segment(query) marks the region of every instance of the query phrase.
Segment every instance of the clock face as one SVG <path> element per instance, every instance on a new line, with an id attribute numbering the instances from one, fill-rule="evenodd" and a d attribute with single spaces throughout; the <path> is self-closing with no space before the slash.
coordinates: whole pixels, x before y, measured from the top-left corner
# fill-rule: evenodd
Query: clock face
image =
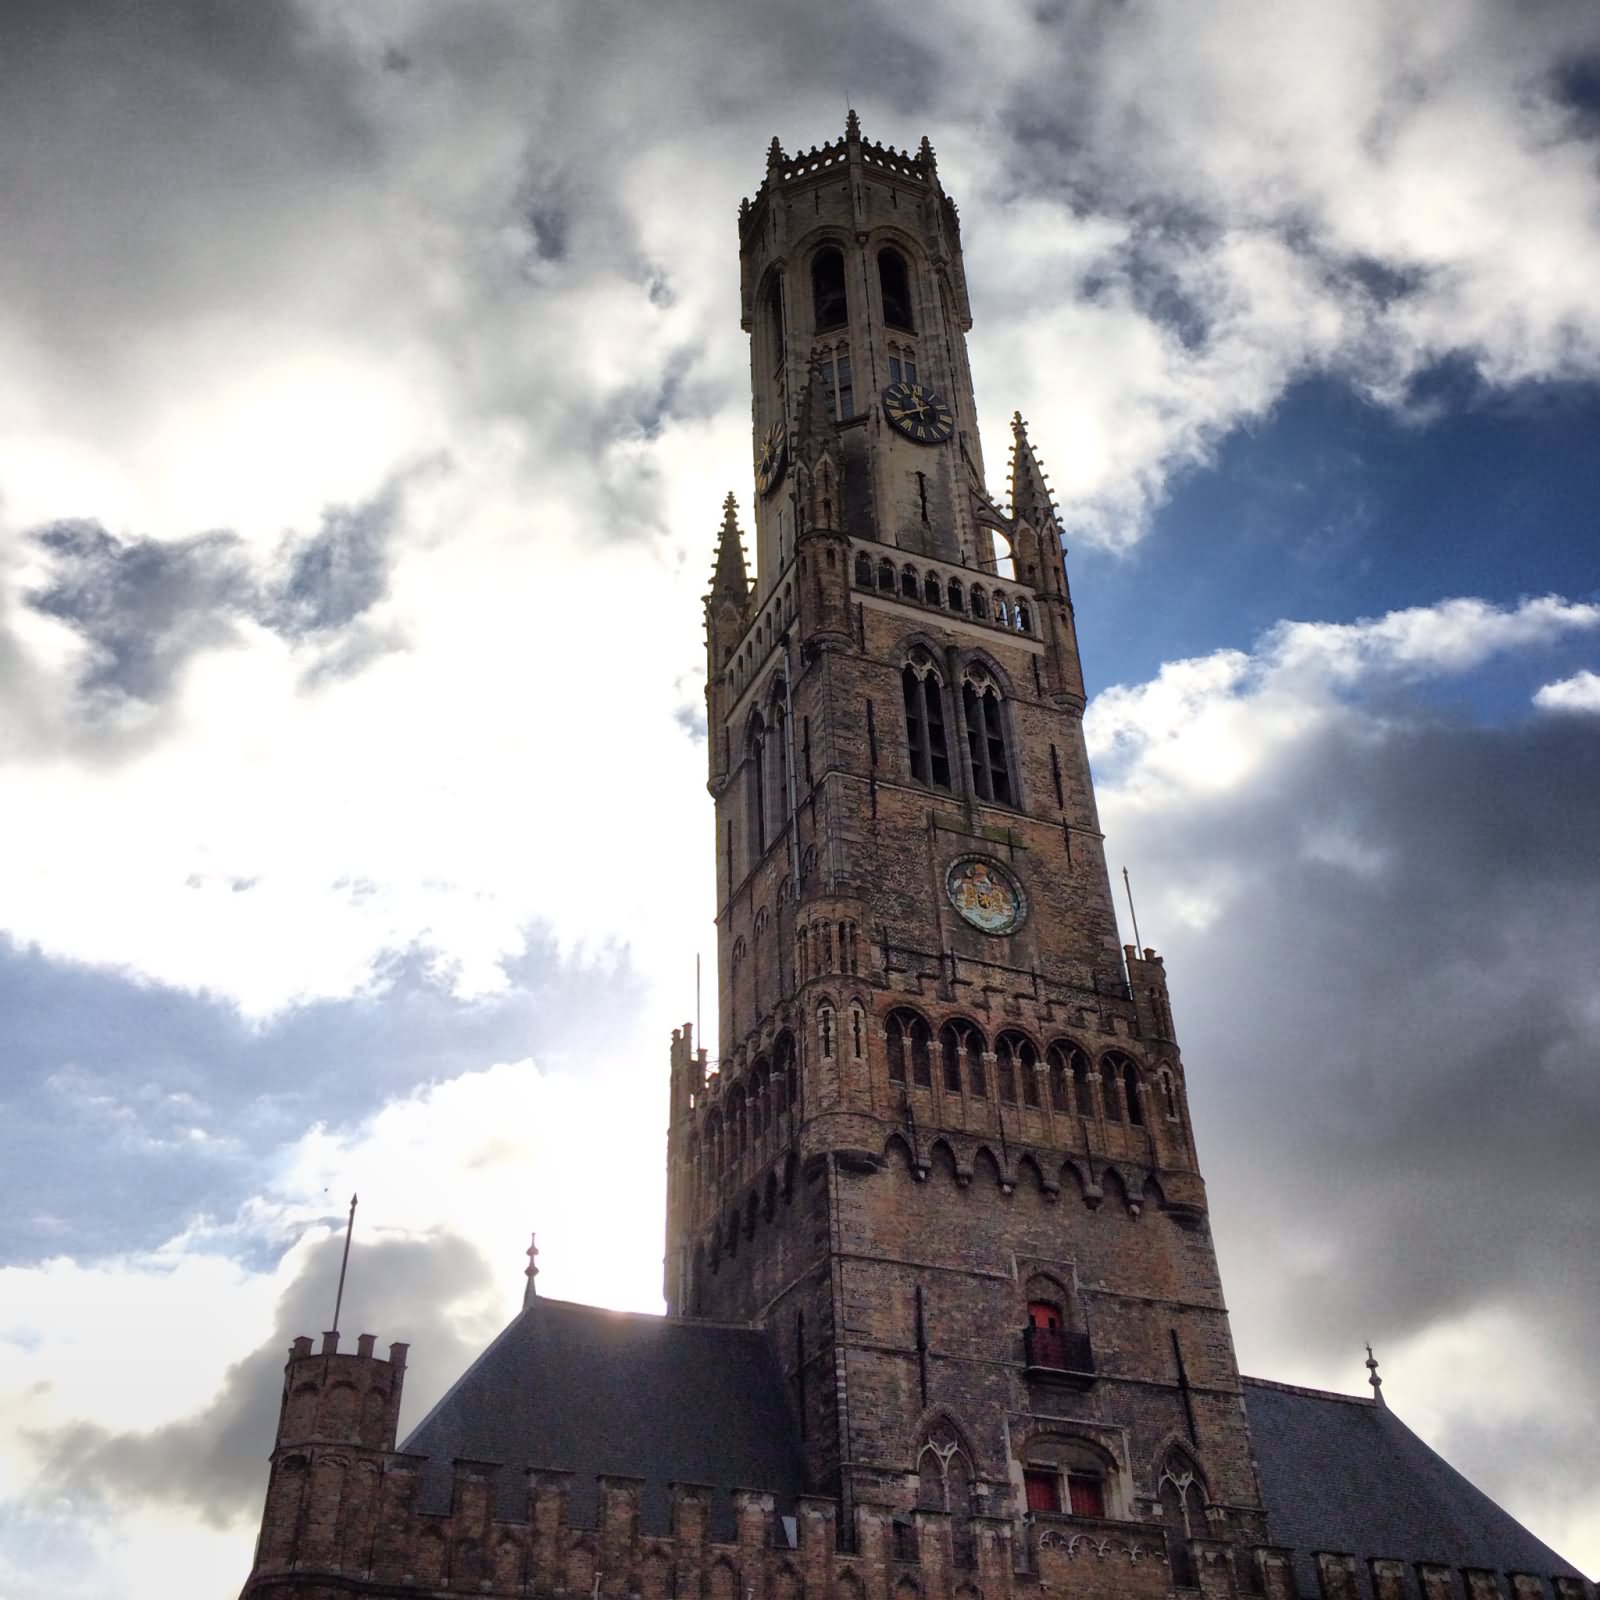
<path id="1" fill-rule="evenodd" d="M 897 431 L 915 442 L 926 444 L 940 443 L 951 437 L 954 425 L 954 417 L 947 403 L 935 392 L 921 384 L 897 382 L 884 389 L 882 399 L 886 418 Z"/>
<path id="2" fill-rule="evenodd" d="M 764 496 L 770 494 L 781 481 L 786 463 L 787 449 L 787 435 L 784 423 L 780 420 L 773 423 L 762 437 L 757 446 L 755 461 L 756 480 L 759 493 Z"/>

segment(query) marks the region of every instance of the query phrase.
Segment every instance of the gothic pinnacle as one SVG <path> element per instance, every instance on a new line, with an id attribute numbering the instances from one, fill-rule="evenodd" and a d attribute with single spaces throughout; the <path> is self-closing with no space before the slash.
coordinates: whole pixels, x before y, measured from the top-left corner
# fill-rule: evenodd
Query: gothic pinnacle
<path id="1" fill-rule="evenodd" d="M 1373 1353 L 1370 1342 L 1366 1345 L 1367 1357 L 1365 1365 L 1369 1373 L 1369 1382 L 1374 1392 L 1374 1402 L 1380 1406 L 1386 1406 L 1381 1390 L 1383 1381 L 1378 1372 L 1378 1362 Z"/>
<path id="2" fill-rule="evenodd" d="M 710 593 L 714 597 L 732 597 L 741 607 L 748 597 L 749 587 L 742 538 L 738 523 L 737 499 L 731 490 L 723 502 L 723 518 L 719 534 Z"/>
<path id="3" fill-rule="evenodd" d="M 858 115 L 851 106 L 847 111 L 847 118 L 845 131 L 847 140 L 854 141 L 860 141 L 860 127 Z"/>
<path id="4" fill-rule="evenodd" d="M 1018 410 L 1012 417 L 1013 441 L 1010 482 L 1010 513 L 1013 518 L 1020 517 L 1037 521 L 1054 514 L 1054 506 L 1048 480 L 1028 438 L 1027 425 Z"/>

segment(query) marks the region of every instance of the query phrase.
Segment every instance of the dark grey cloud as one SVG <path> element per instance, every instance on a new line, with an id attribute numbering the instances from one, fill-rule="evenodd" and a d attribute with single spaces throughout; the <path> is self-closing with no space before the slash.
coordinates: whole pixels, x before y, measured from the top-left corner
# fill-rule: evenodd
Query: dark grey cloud
<path id="1" fill-rule="evenodd" d="M 217 1398 L 200 1413 L 143 1433 L 120 1433 L 86 1421 L 28 1434 L 39 1469 L 35 1493 L 103 1496 L 120 1503 L 158 1503 L 195 1509 L 219 1527 L 258 1511 L 266 1480 L 266 1463 L 277 1422 L 283 1369 L 290 1340 L 304 1333 L 316 1336 L 329 1318 L 344 1240 L 337 1232 L 307 1252 L 300 1273 L 278 1303 L 271 1328 L 249 1354 L 229 1368 Z M 419 1403 L 438 1393 L 476 1351 L 462 1337 L 451 1314 L 451 1306 L 491 1284 L 488 1265 L 467 1240 L 442 1233 L 422 1240 L 379 1239 L 354 1250 L 341 1318 L 347 1349 L 357 1330 L 377 1333 L 382 1351 L 393 1338 L 413 1343 L 415 1354 L 408 1364 L 405 1419 L 416 1420 Z M 183 1339 L 181 1323 L 174 1325 L 174 1341 Z"/>
<path id="2" fill-rule="evenodd" d="M 89 696 L 109 695 L 151 702 L 165 700 L 183 666 L 200 651 L 223 647 L 235 639 L 237 621 L 253 609 L 255 585 L 241 541 L 232 532 L 216 531 L 177 541 L 120 540 L 94 522 L 80 521 L 55 524 L 35 532 L 35 540 L 51 556 L 55 580 L 28 598 L 35 609 L 69 624 L 94 647 L 79 684 Z"/>
<path id="3" fill-rule="evenodd" d="M 115 710 L 129 700 L 158 708 L 168 701 L 183 670 L 197 655 L 239 644 L 241 622 L 252 621 L 322 653 L 308 668 L 309 679 L 348 675 L 400 641 L 395 634 L 353 627 L 387 594 L 391 548 L 406 480 L 397 478 L 360 506 L 329 508 L 315 534 L 286 540 L 275 564 L 260 562 L 237 534 L 224 529 L 172 540 L 116 536 L 91 519 L 63 521 L 31 531 L 31 539 L 47 558 L 50 578 L 23 599 L 35 610 L 70 626 L 90 647 L 77 686 L 89 710 Z"/>
<path id="4" fill-rule="evenodd" d="M 1600 1306 L 1588 1266 L 1600 1228 L 1600 1186 L 1593 1177 L 1600 1132 L 1600 1047 L 1595 1043 L 1595 951 L 1600 948 L 1600 850 L 1595 849 L 1594 796 L 1600 789 L 1600 742 L 1591 719 L 1552 719 L 1498 728 L 1416 720 L 1382 735 L 1347 725 L 1323 736 L 1255 784 L 1163 814 L 1158 827 L 1129 815 L 1115 837 L 1148 892 L 1204 894 L 1207 879 L 1240 886 L 1207 930 L 1145 928 L 1167 955 L 1222 1263 L 1247 1361 L 1309 1354 L 1358 1378 L 1362 1340 L 1392 1343 L 1456 1317 L 1513 1308 L 1523 1333 L 1506 1364 L 1531 1355 L 1563 1374 L 1569 1405 L 1586 1416 L 1600 1404 L 1600 1348 L 1590 1334 Z M 1568 1491 L 1600 1472 L 1600 1444 L 1550 1415 L 1519 1442 L 1464 1423 L 1448 1442 L 1459 1465 L 1492 1492 L 1518 1493 L 1523 1463 L 1541 1457 L 1566 1463 Z"/>

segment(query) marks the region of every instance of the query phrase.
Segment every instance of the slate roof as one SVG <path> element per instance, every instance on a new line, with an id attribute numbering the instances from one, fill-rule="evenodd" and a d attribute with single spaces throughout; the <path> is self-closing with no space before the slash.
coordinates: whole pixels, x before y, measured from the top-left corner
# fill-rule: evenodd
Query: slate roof
<path id="1" fill-rule="evenodd" d="M 1273 1543 L 1295 1549 L 1296 1578 L 1302 1595 L 1319 1593 L 1312 1555 L 1317 1551 L 1352 1553 L 1361 1559 L 1363 1589 L 1370 1593 L 1365 1561 L 1374 1557 L 1543 1574 L 1580 1574 L 1461 1475 L 1387 1409 L 1371 1400 L 1243 1378 L 1244 1396 Z"/>
<path id="2" fill-rule="evenodd" d="M 778 1514 L 793 1514 L 795 1498 L 805 1490 L 804 1471 L 781 1377 L 764 1335 L 750 1328 L 618 1312 L 538 1296 L 507 1326 L 402 1443 L 402 1450 L 427 1454 L 419 1508 L 448 1510 L 454 1457 L 502 1463 L 496 1515 L 514 1520 L 526 1516 L 527 1486 L 521 1467 L 539 1466 L 573 1471 L 568 1517 L 575 1526 L 596 1525 L 597 1474 L 610 1473 L 642 1477 L 641 1530 L 652 1533 L 669 1531 L 669 1481 L 766 1490 L 776 1495 Z M 732 1503 L 724 1491 L 712 1503 L 713 1535 L 732 1536 Z"/>

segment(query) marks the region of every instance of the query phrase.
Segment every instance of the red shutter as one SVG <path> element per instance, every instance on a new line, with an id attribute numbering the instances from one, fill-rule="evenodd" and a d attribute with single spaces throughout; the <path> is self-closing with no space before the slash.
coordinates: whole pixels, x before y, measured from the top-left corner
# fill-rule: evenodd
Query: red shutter
<path id="1" fill-rule="evenodd" d="M 1102 1517 L 1106 1514 L 1102 1480 L 1098 1476 L 1073 1473 L 1068 1475 L 1068 1489 L 1072 1515 Z"/>
<path id="2" fill-rule="evenodd" d="M 1024 1475 L 1027 1506 L 1030 1511 L 1059 1513 L 1061 1509 L 1059 1479 L 1053 1471 L 1027 1470 Z"/>
<path id="3" fill-rule="evenodd" d="M 1051 1303 L 1039 1301 L 1031 1301 L 1028 1308 L 1029 1321 L 1034 1328 L 1059 1329 L 1063 1324 L 1062 1316 L 1059 1308 Z"/>

